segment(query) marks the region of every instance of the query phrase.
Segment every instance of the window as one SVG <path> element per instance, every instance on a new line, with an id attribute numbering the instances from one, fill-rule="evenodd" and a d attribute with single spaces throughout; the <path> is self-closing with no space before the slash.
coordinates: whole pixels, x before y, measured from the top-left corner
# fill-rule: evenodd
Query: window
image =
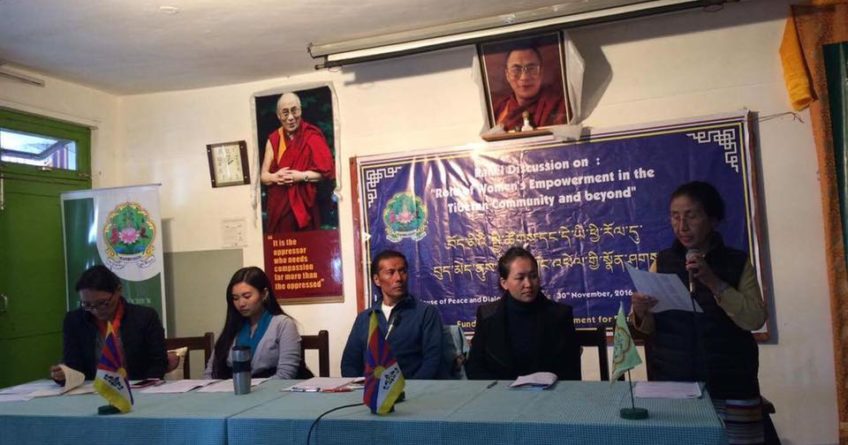
<path id="1" fill-rule="evenodd" d="M 4 128 L 0 128 L 0 161 L 69 170 L 77 170 L 77 156 L 76 143 L 72 140 L 25 133 Z"/>
<path id="2" fill-rule="evenodd" d="M 13 174 L 31 175 L 36 174 L 43 179 L 48 172 L 52 178 L 67 180 L 90 178 L 90 156 L 91 130 L 87 127 L 72 123 L 0 107 L 0 167 L 6 176 Z"/>

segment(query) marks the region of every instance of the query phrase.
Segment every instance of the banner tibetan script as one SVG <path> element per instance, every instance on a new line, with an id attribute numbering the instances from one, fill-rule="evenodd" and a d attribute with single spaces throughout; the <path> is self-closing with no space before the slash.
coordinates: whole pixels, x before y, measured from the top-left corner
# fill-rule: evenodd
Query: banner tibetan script
<path id="1" fill-rule="evenodd" d="M 596 133 L 582 141 L 498 145 L 493 143 L 481 149 L 459 149 L 395 156 L 365 157 L 357 160 L 365 244 L 364 272 L 372 257 L 384 249 L 400 250 L 409 260 L 409 285 L 412 295 L 439 308 L 444 322 L 472 330 L 477 306 L 501 297 L 496 259 L 512 245 L 523 245 L 539 259 L 543 290 L 549 298 L 572 305 L 577 328 L 612 324 L 621 300 L 628 309 L 633 288 L 624 265 L 647 270 L 660 250 L 669 247 L 674 239 L 668 216 L 669 195 L 677 186 L 691 180 L 705 180 L 716 186 L 727 204 L 726 219 L 719 226 L 726 244 L 749 252 L 759 276 L 759 245 L 756 237 L 751 154 L 747 112 L 680 123 L 654 125 Z M 368 285 L 366 307 L 374 301 L 376 289 Z"/>

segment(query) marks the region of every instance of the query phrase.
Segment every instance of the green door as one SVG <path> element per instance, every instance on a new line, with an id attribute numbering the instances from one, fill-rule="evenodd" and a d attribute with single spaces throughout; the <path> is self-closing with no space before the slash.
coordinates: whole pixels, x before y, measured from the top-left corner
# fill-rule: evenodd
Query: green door
<path id="1" fill-rule="evenodd" d="M 4 364 L 0 368 L 0 387 L 47 377 L 49 366 L 61 360 L 61 339 L 62 321 L 66 311 L 65 266 L 60 204 L 60 194 L 67 191 L 91 188 L 90 173 L 90 132 L 87 128 L 8 110 L 0 109 L 0 356 Z"/>

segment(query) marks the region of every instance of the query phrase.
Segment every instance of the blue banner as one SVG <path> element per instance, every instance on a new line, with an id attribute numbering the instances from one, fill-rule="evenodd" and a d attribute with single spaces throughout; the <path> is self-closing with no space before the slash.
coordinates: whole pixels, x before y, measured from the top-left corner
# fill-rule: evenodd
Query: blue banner
<path id="1" fill-rule="evenodd" d="M 423 301 L 438 306 L 445 324 L 457 324 L 472 331 L 477 306 L 501 297 L 496 260 L 512 245 L 522 245 L 535 254 L 540 263 L 543 292 L 550 298 L 573 306 L 577 328 L 612 324 L 621 300 L 627 309 L 633 288 L 624 265 L 648 269 L 659 250 L 669 247 L 674 239 L 668 215 L 669 195 L 679 184 L 700 179 L 714 184 L 727 203 L 727 217 L 719 227 L 726 244 L 749 252 L 758 268 L 758 247 L 754 219 L 751 154 L 749 148 L 748 113 L 599 133 L 579 141 L 497 145 L 492 143 L 481 149 L 458 149 L 415 154 L 399 157 L 370 157 L 357 160 L 365 239 L 364 264 L 384 249 L 400 250 L 409 260 L 410 292 Z M 365 296 L 367 307 L 374 301 L 376 289 L 370 287 Z"/>

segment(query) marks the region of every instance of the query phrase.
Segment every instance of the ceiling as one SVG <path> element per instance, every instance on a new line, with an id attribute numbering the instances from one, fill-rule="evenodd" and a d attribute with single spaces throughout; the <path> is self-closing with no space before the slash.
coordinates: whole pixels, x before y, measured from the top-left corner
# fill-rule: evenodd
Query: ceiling
<path id="1" fill-rule="evenodd" d="M 529 10 L 554 5 L 565 7 L 596 7 L 640 2 L 629 0 L 336 0 L 0 0 L 0 61 L 5 69 L 23 68 L 117 94 L 135 94 L 232 84 L 311 72 L 317 63 L 307 52 L 307 44 L 333 42 Z"/>

